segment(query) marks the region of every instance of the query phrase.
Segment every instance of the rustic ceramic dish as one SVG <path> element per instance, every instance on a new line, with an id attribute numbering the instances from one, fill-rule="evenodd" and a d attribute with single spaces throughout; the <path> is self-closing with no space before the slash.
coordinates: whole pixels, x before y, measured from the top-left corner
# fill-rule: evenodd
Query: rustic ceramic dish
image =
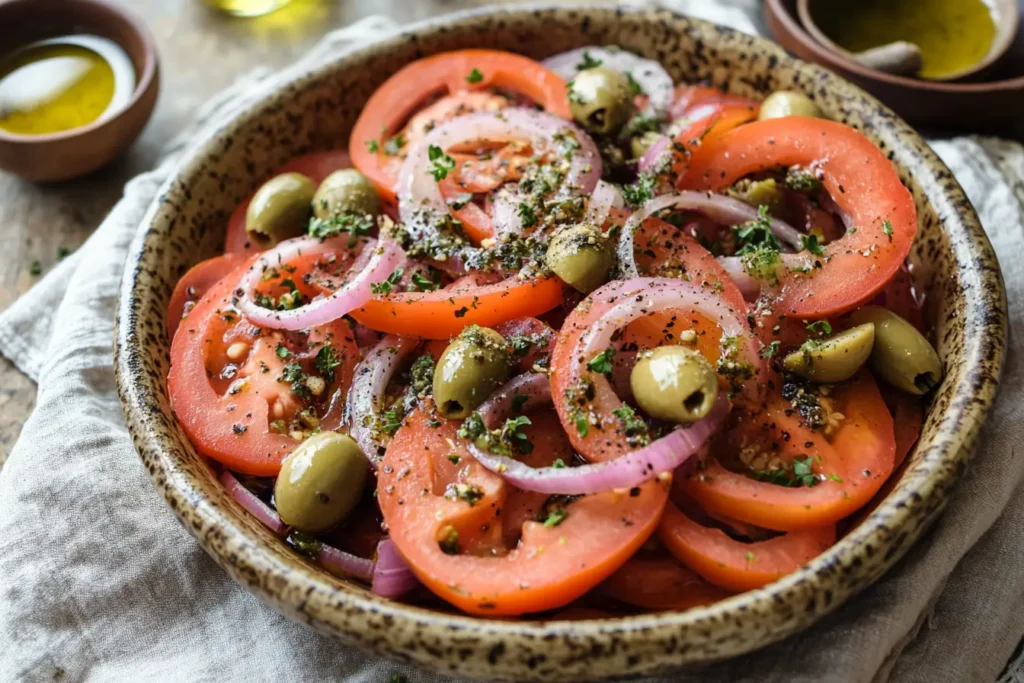
<path id="1" fill-rule="evenodd" d="M 368 47 L 348 52 L 297 77 L 220 128 L 213 138 L 200 144 L 151 207 L 127 261 L 118 310 L 116 368 L 125 417 L 143 462 L 178 518 L 227 573 L 283 613 L 351 644 L 407 662 L 442 671 L 492 679 L 538 679 L 574 681 L 669 671 L 738 655 L 780 639 L 811 624 L 881 576 L 909 547 L 940 511 L 965 466 L 995 393 L 1003 359 L 1006 330 L 1004 290 L 995 256 L 971 206 L 946 167 L 903 121 L 866 94 L 821 68 L 799 62 L 769 42 L 663 11 L 633 9 L 519 8 L 460 14 L 420 25 Z M 920 233 L 912 257 L 928 297 L 928 313 L 946 373 L 904 478 L 880 508 L 841 542 L 799 571 L 767 587 L 692 611 L 598 620 L 520 621 L 478 619 L 386 601 L 303 560 L 232 501 L 176 424 L 167 399 L 168 346 L 164 314 L 174 283 L 191 265 L 220 251 L 230 210 L 274 168 L 296 154 L 345 144 L 351 126 L 369 94 L 400 66 L 430 53 L 482 45 L 517 51 L 538 58 L 582 45 L 613 43 L 661 61 L 678 81 L 707 81 L 741 95 L 760 97 L 777 88 L 798 88 L 814 98 L 830 116 L 861 129 L 886 151 L 914 196 L 920 216 Z"/>

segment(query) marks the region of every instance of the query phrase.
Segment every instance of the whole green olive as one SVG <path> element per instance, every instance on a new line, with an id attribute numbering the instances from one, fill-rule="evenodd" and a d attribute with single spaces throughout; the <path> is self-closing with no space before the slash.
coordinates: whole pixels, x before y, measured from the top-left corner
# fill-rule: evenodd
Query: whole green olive
<path id="1" fill-rule="evenodd" d="M 366 176 L 354 169 L 344 169 L 332 173 L 326 177 L 317 189 L 313 201 L 313 212 L 316 217 L 325 220 L 337 215 L 347 213 L 376 215 L 379 211 L 379 200 L 375 188 Z"/>
<path id="2" fill-rule="evenodd" d="M 816 382 L 825 383 L 841 382 L 851 378 L 867 360 L 871 353 L 875 338 L 874 326 L 870 322 L 850 328 L 826 339 L 808 341 L 799 349 L 787 355 L 782 362 L 787 371 Z"/>
<path id="3" fill-rule="evenodd" d="M 568 85 L 568 97 L 572 114 L 575 120 L 591 132 L 607 135 L 613 134 L 620 130 L 635 112 L 632 90 L 628 79 L 620 72 L 602 67 L 581 70 Z"/>
<path id="4" fill-rule="evenodd" d="M 857 310 L 849 317 L 854 324 L 873 323 L 875 330 L 875 340 L 869 363 L 876 376 L 899 389 L 914 395 L 924 395 L 940 382 L 943 374 L 942 364 L 935 350 L 925 337 L 910 323 L 890 310 L 878 306 L 868 305 Z"/>
<path id="5" fill-rule="evenodd" d="M 331 431 L 312 435 L 296 448 L 284 461 L 275 485 L 275 504 L 282 521 L 302 531 L 311 532 L 323 531 L 340 523 L 350 515 L 362 496 L 368 467 L 366 458 L 354 440 L 346 435 Z"/>
<path id="6" fill-rule="evenodd" d="M 652 417 L 678 423 L 692 423 L 707 415 L 715 404 L 719 390 L 716 372 L 707 360 L 696 350 L 678 346 L 662 346 L 649 351 L 642 352 L 631 372 L 630 383 L 633 395 L 642 410 Z"/>
<path id="7" fill-rule="evenodd" d="M 793 116 L 816 117 L 821 118 L 825 115 L 815 102 L 802 93 L 791 91 L 778 91 L 771 94 L 762 102 L 758 119 L 760 120 Z"/>
<path id="8" fill-rule="evenodd" d="M 763 205 L 768 207 L 769 213 L 773 215 L 780 215 L 785 205 L 785 199 L 779 186 L 775 179 L 769 178 L 760 180 L 742 180 L 727 191 L 729 195 L 757 209 Z"/>
<path id="9" fill-rule="evenodd" d="M 639 158 L 643 156 L 653 144 L 659 140 L 663 135 L 655 131 L 647 131 L 630 139 L 630 148 L 633 158 Z"/>
<path id="10" fill-rule="evenodd" d="M 615 260 L 615 248 L 598 227 L 584 223 L 565 228 L 555 233 L 550 242 L 546 254 L 546 263 L 551 270 L 566 283 L 583 293 L 587 294 L 596 289 L 606 282 Z"/>
<path id="11" fill-rule="evenodd" d="M 498 388 L 508 380 L 511 364 L 507 342 L 494 330 L 473 325 L 466 329 L 450 343 L 438 360 L 433 377 L 433 393 L 437 411 L 443 416 L 450 419 L 459 419 L 467 417 Z"/>
<path id="12" fill-rule="evenodd" d="M 259 241 L 261 245 L 275 244 L 286 239 L 301 235 L 306 232 L 311 211 L 311 205 L 316 189 L 312 180 L 306 176 L 298 173 L 286 173 L 274 177 L 263 184 L 252 197 L 246 212 L 246 229 L 250 236 Z"/>

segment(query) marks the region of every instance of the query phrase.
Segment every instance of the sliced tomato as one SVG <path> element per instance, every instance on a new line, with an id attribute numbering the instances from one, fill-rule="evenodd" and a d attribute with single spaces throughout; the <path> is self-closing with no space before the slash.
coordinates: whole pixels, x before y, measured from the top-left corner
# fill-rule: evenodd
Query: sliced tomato
<path id="1" fill-rule="evenodd" d="M 427 292 L 404 292 L 375 297 L 363 307 L 350 315 L 359 322 L 373 329 L 402 336 L 426 339 L 449 339 L 471 324 L 492 327 L 511 318 L 539 315 L 561 304 L 563 296 L 562 283 L 554 277 L 523 281 L 513 277 L 496 283 Z"/>
<path id="2" fill-rule="evenodd" d="M 610 492 L 561 501 L 509 487 L 501 477 L 480 467 L 457 436 L 458 422 L 438 420 L 420 410 L 410 416 L 392 439 L 379 471 L 378 500 L 393 541 L 420 580 L 437 595 L 473 615 L 512 615 L 543 611 L 566 605 L 598 584 L 629 559 L 655 529 L 668 494 L 666 485 L 655 481 L 628 492 Z M 549 465 L 558 457 L 569 463 L 573 452 L 552 412 L 532 412 L 533 424 L 524 429 L 535 447 L 523 460 L 533 466 Z M 567 513 L 558 524 L 551 523 L 551 513 L 556 506 Z"/>
<path id="3" fill-rule="evenodd" d="M 296 172 L 305 175 L 318 184 L 335 171 L 352 167 L 348 152 L 342 149 L 307 154 L 294 158 L 274 171 L 268 178 L 287 173 Z M 230 253 L 254 253 L 262 250 L 261 246 L 251 241 L 245 228 L 246 213 L 255 189 L 235 209 L 229 219 L 225 241 L 225 252 Z"/>
<path id="4" fill-rule="evenodd" d="M 167 324 L 169 336 L 172 340 L 180 322 L 211 287 L 248 259 L 245 255 L 228 253 L 204 261 L 194 266 L 180 279 L 175 287 L 168 305 Z"/>
<path id="5" fill-rule="evenodd" d="M 495 330 L 510 343 L 511 355 L 521 372 L 529 372 L 539 362 L 543 367 L 547 367 L 554 344 L 556 333 L 548 324 L 532 317 L 510 319 L 496 326 Z"/>
<path id="6" fill-rule="evenodd" d="M 732 450 L 753 449 L 767 458 L 790 462 L 795 458 L 812 457 L 812 470 L 821 479 L 813 486 L 789 487 L 762 481 L 724 467 L 717 458 L 709 458 L 685 475 L 681 485 L 686 493 L 712 514 L 725 516 L 764 528 L 787 531 L 832 525 L 867 503 L 894 470 L 895 444 L 893 421 L 874 380 L 866 371 L 844 386 L 834 388 L 829 396 L 842 418 L 830 439 L 805 425 L 792 405 L 776 394 L 760 414 L 741 414 L 727 432 L 727 444 L 716 444 L 716 448 L 727 447 Z"/>
<path id="7" fill-rule="evenodd" d="M 628 604 L 652 610 L 686 610 L 698 606 L 709 605 L 729 597 L 732 593 L 708 582 L 699 575 L 663 550 L 653 555 L 642 552 L 633 557 L 594 590 L 598 593 Z"/>
<path id="8" fill-rule="evenodd" d="M 689 168 L 679 178 L 677 187 L 714 191 L 722 191 L 747 175 L 795 165 L 813 169 L 821 178 L 826 191 L 849 218 L 852 226 L 843 237 L 824 246 L 824 255 L 812 259 L 807 252 L 782 257 L 788 267 L 780 269 L 775 314 L 811 318 L 820 318 L 840 314 L 868 301 L 885 288 L 906 259 L 917 229 L 915 202 L 884 153 L 862 134 L 844 124 L 817 118 L 787 117 L 754 122 L 733 129 L 718 137 L 706 137 L 689 160 Z M 800 264 L 809 269 L 804 273 L 794 268 Z"/>
<path id="9" fill-rule="evenodd" d="M 671 168 L 677 176 L 683 176 L 691 164 L 691 159 L 698 149 L 718 140 L 728 132 L 757 118 L 757 108 L 749 105 L 721 102 L 701 105 L 691 111 L 695 119 L 675 137 L 673 148 L 674 160 Z"/>
<path id="10" fill-rule="evenodd" d="M 794 571 L 829 548 L 835 541 L 836 535 L 834 526 L 795 531 L 764 540 L 747 543 L 734 539 L 720 529 L 704 526 L 695 521 L 671 502 L 666 508 L 658 529 L 658 537 L 671 553 L 709 582 L 731 591 L 744 591 L 756 589 Z"/>
<path id="11" fill-rule="evenodd" d="M 171 404 L 179 422 L 198 451 L 237 472 L 259 476 L 276 476 L 285 457 L 301 442 L 289 433 L 312 430 L 315 418 L 322 429 L 333 429 L 340 424 L 343 403 L 359 353 L 348 325 L 343 319 L 302 333 L 286 334 L 254 327 L 238 313 L 234 301 L 236 287 L 252 258 L 213 286 L 189 313 L 186 323 L 180 326 L 171 346 L 171 367 L 168 378 Z M 303 374 L 323 380 L 318 392 L 297 388 L 284 367 L 296 362 Z M 326 346 L 339 364 L 326 376 L 317 367 L 316 358 Z M 301 419 L 304 428 L 292 430 L 293 423 Z"/>
<path id="12" fill-rule="evenodd" d="M 440 94 L 455 94 L 465 91 L 483 91 L 495 88 L 525 96 L 548 112 L 567 119 L 571 118 L 564 80 L 557 74 L 525 56 L 494 50 L 471 49 L 444 53 L 421 59 L 402 68 L 377 89 L 366 104 L 352 131 L 349 144 L 355 166 L 374 182 L 382 198 L 391 203 L 396 201 L 394 185 L 398 176 L 393 158 L 386 154 L 383 141 L 399 132 L 414 113 L 431 98 Z M 465 107 L 455 107 L 438 113 L 446 117 L 468 111 Z M 377 145 L 369 144 L 376 139 Z"/>

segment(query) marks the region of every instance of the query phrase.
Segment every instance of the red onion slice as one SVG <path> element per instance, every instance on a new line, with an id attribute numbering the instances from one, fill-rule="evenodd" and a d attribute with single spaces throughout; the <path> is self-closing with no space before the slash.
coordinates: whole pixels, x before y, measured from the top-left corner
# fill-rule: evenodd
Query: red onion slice
<path id="1" fill-rule="evenodd" d="M 743 266 L 741 258 L 734 256 L 722 256 L 717 259 L 720 264 L 737 286 L 746 301 L 755 301 L 759 296 L 762 282 L 756 278 L 747 273 Z"/>
<path id="2" fill-rule="evenodd" d="M 667 135 L 663 135 L 658 138 L 638 160 L 638 171 L 642 173 L 658 166 L 663 156 L 670 153 L 670 149 L 671 138 Z"/>
<path id="3" fill-rule="evenodd" d="M 266 270 L 288 262 L 304 254 L 336 252 L 348 249 L 348 237 L 336 238 L 322 243 L 314 238 L 305 237 L 286 241 L 262 254 L 247 271 L 238 286 L 244 293 L 239 302 L 240 310 L 252 323 L 265 328 L 292 330 L 306 329 L 333 321 L 364 305 L 372 296 L 371 285 L 381 282 L 405 262 L 406 257 L 400 246 L 391 239 L 383 237 L 378 241 L 368 240 L 362 243 L 362 249 L 372 253 L 363 268 L 355 273 L 343 286 L 328 296 L 316 298 L 309 303 L 292 310 L 280 311 L 265 308 L 256 304 L 253 295 Z"/>
<path id="4" fill-rule="evenodd" d="M 543 60 L 542 65 L 554 71 L 567 81 L 573 79 L 581 70 L 585 51 L 591 60 L 601 60 L 601 66 L 628 74 L 648 97 L 649 101 L 644 113 L 650 115 L 665 113 L 674 99 L 674 84 L 672 78 L 661 64 L 624 50 L 606 48 L 598 46 L 588 46 L 561 53 Z"/>
<path id="5" fill-rule="evenodd" d="M 420 582 L 399 552 L 397 547 L 391 539 L 384 539 L 379 544 L 377 550 L 377 558 L 372 571 L 371 589 L 374 594 L 393 599 L 398 598 L 419 586 Z"/>
<path id="6" fill-rule="evenodd" d="M 645 219 L 658 212 L 668 208 L 699 211 L 717 222 L 728 225 L 736 225 L 758 218 L 758 210 L 739 200 L 723 195 L 692 191 L 683 191 L 678 193 L 662 195 L 650 200 L 637 209 L 626 223 L 621 232 L 618 249 L 618 256 L 621 270 L 624 278 L 632 278 L 639 277 L 634 255 L 634 233 Z M 802 249 L 801 233 L 781 220 L 775 219 L 771 223 L 771 230 L 783 243 L 797 250 Z"/>
<path id="7" fill-rule="evenodd" d="M 366 582 L 371 582 L 375 569 L 373 560 L 359 557 L 325 544 L 321 544 L 318 559 L 322 566 L 335 574 L 356 578 Z"/>
<path id="8" fill-rule="evenodd" d="M 401 362 L 420 345 L 417 340 L 399 338 L 392 335 L 384 338 L 372 348 L 355 368 L 352 384 L 349 391 L 347 409 L 350 427 L 349 435 L 356 441 L 371 464 L 375 469 L 380 456 L 379 452 L 380 446 L 374 438 L 374 427 L 382 408 L 382 399 L 388 384 Z"/>
<path id="9" fill-rule="evenodd" d="M 601 179 L 596 185 L 589 200 L 585 217 L 585 221 L 599 227 L 603 226 L 609 215 L 612 208 L 621 208 L 623 204 L 623 199 L 618 187 Z"/>
<path id="10" fill-rule="evenodd" d="M 230 471 L 224 470 L 218 478 L 234 499 L 246 510 L 277 535 L 284 536 L 288 528 L 276 512 L 242 484 L 237 479 Z"/>
<path id="11" fill-rule="evenodd" d="M 584 495 L 634 487 L 665 472 L 671 472 L 700 450 L 721 425 L 729 410 L 728 400 L 720 394 L 715 405 L 707 416 L 687 427 L 677 429 L 647 446 L 609 461 L 569 468 L 544 467 L 535 468 L 512 458 L 485 452 L 470 441 L 468 448 L 476 460 L 485 468 L 500 475 L 507 481 L 520 489 L 548 494 Z M 518 394 L 551 402 L 550 389 L 546 375 L 535 374 L 516 377 L 481 406 L 480 413 L 488 428 L 494 428 L 509 411 L 513 397 Z"/>
<path id="12" fill-rule="evenodd" d="M 482 142 L 528 141 L 536 152 L 541 153 L 550 149 L 560 154 L 554 139 L 559 133 L 570 136 L 580 144 L 568 159 L 569 166 L 562 184 L 553 195 L 555 199 L 590 194 L 601 176 L 602 162 L 596 145 L 585 133 L 561 118 L 530 109 L 511 108 L 495 112 L 478 112 L 457 117 L 438 126 L 412 147 L 401 169 L 397 184 L 400 218 L 414 240 L 421 239 L 433 232 L 437 217 L 448 214 L 449 208 L 435 179 L 431 174 L 430 147 L 437 147 L 445 151 L 457 145 Z M 507 219 L 504 227 L 495 222 L 496 232 L 512 230 L 511 220 Z"/>

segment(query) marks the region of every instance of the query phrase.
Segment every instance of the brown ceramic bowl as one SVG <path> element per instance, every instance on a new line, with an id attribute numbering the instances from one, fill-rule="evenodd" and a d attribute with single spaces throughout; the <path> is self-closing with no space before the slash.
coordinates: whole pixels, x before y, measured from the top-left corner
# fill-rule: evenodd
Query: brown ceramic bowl
<path id="1" fill-rule="evenodd" d="M 81 176 L 106 164 L 123 151 L 135 140 L 151 116 L 159 89 L 158 59 L 154 40 L 145 25 L 131 12 L 103 0 L 9 0 L 0 3 L 0 57 L 18 48 L 44 39 L 72 34 L 88 33 L 106 37 L 122 47 L 132 62 L 136 76 L 136 87 L 127 105 L 111 117 L 64 132 L 31 136 L 15 135 L 0 129 L 0 169 L 32 181 L 59 181 Z"/>
<path id="2" fill-rule="evenodd" d="M 868 91 L 914 125 L 936 129 L 962 130 L 977 133 L 986 132 L 1024 138 L 1024 119 L 1021 115 L 1021 108 L 1024 103 L 1024 29 L 1016 30 L 1016 39 L 997 63 L 968 81 L 960 82 L 931 81 L 883 73 L 866 67 L 815 40 L 801 24 L 798 17 L 796 0 L 764 0 L 765 17 L 773 35 L 780 44 L 800 58 L 823 65 Z M 1024 0 L 1017 0 L 1018 6 L 1024 9 Z"/>
<path id="3" fill-rule="evenodd" d="M 770 42 L 663 11 L 619 8 L 518 7 L 465 13 L 417 25 L 370 46 L 344 52 L 304 73 L 289 73 L 278 88 L 222 126 L 195 149 L 149 210 L 126 263 L 117 320 L 116 371 L 124 414 L 137 449 L 155 483 L 185 527 L 230 576 L 284 614 L 349 643 L 386 656 L 441 671 L 491 679 L 585 680 L 670 671 L 731 657 L 767 645 L 812 624 L 877 579 L 902 556 L 941 510 L 962 472 L 995 395 L 1004 355 L 1006 302 L 997 260 L 972 208 L 949 171 L 910 127 L 870 96 L 822 68 L 800 62 Z M 921 231 L 912 254 L 919 282 L 928 292 L 928 315 L 945 369 L 944 382 L 934 395 L 925 428 L 903 478 L 876 512 L 832 548 L 796 572 L 764 588 L 686 612 L 585 620 L 505 620 L 474 618 L 381 599 L 362 586 L 334 577 L 296 554 L 233 501 L 177 425 L 167 400 L 168 346 L 164 314 L 175 282 L 190 266 L 221 251 L 229 213 L 271 170 L 297 154 L 345 145 L 355 118 L 373 90 L 398 68 L 422 56 L 452 49 L 483 46 L 511 50 L 539 58 L 587 44 L 615 44 L 661 61 L 678 81 L 706 81 L 746 97 L 761 97 L 776 89 L 801 89 L 834 118 L 861 129 L 889 155 L 916 201 Z"/>

